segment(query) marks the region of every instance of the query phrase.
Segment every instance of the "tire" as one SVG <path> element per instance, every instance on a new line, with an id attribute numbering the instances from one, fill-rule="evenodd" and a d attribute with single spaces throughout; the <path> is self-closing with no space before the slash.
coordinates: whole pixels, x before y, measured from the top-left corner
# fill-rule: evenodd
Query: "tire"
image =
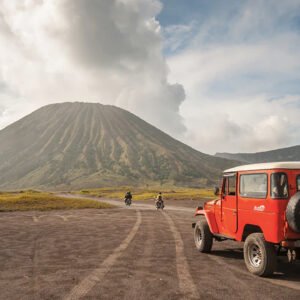
<path id="1" fill-rule="evenodd" d="M 249 235 L 246 239 L 244 246 L 244 259 L 246 266 L 251 273 L 260 276 L 264 277 L 272 275 L 276 269 L 277 265 L 277 258 L 275 249 L 274 245 L 270 243 L 265 241 L 264 235 L 261 233 L 254 233 Z"/>
<path id="2" fill-rule="evenodd" d="M 289 227 L 294 231 L 298 233 L 300 233 L 300 192 L 298 192 L 292 196 L 289 201 L 287 206 L 286 213 L 286 217 Z"/>
<path id="3" fill-rule="evenodd" d="M 209 228 L 209 226 L 206 220 L 206 219 L 203 218 L 197 222 L 194 229 L 194 239 L 196 247 L 199 252 L 205 253 L 209 253 L 211 250 L 213 242 L 213 236 Z"/>

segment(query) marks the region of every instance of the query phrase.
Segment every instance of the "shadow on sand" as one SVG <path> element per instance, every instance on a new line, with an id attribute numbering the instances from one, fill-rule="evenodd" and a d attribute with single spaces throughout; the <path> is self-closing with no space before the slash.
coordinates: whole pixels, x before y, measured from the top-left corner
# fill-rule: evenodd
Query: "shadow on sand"
<path id="1" fill-rule="evenodd" d="M 287 258 L 284 254 L 280 253 L 282 255 L 278 256 L 278 260 L 277 271 L 269 278 L 276 279 L 284 280 L 288 281 L 299 282 L 299 286 L 300 284 L 300 260 L 295 261 L 297 262 L 289 263 L 287 259 Z M 221 250 L 212 250 L 211 255 L 230 259 L 239 260 L 243 260 L 243 249 L 241 248 L 231 248 L 233 249 Z"/>

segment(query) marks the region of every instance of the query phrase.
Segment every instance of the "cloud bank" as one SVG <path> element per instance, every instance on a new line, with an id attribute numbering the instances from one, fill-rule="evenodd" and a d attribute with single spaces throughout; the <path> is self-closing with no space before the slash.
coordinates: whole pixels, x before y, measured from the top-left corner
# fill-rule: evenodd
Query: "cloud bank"
<path id="1" fill-rule="evenodd" d="M 0 129 L 39 107 L 50 103 L 70 101 L 98 102 L 120 106 L 131 111 L 144 119 L 199 150 L 207 153 L 224 152 L 247 152 L 268 150 L 300 143 L 300 131 L 298 119 L 300 112 L 300 2 L 296 0 L 281 0 L 221 1 L 141 0 L 0 0 Z"/>
<path id="2" fill-rule="evenodd" d="M 182 105 L 181 112 L 184 118 L 188 129 L 186 137 L 187 142 L 198 149 L 208 153 L 223 152 L 250 152 L 268 150 L 300 143 L 300 127 L 296 117 L 300 114 L 300 12 L 300 1 L 264 1 L 256 0 L 242 2 L 230 1 L 226 2 L 226 8 L 219 4 L 212 9 L 213 3 L 209 7 L 209 14 L 199 8 L 199 21 L 165 28 L 165 51 L 170 54 L 167 61 L 170 67 L 170 80 L 182 82 L 188 99 Z M 188 38 L 188 42 L 180 43 Z"/>
<path id="3" fill-rule="evenodd" d="M 171 134 L 179 136 L 186 130 L 179 112 L 179 107 L 185 98 L 185 91 L 179 83 L 170 84 L 167 79 L 168 69 L 162 53 L 162 39 L 160 26 L 155 17 L 163 8 L 159 0 L 112 0 L 108 1 L 94 0 L 23 0 L 0 0 L 0 128 L 42 105 L 55 102 L 76 101 L 98 102 L 117 105 L 129 110 Z"/>

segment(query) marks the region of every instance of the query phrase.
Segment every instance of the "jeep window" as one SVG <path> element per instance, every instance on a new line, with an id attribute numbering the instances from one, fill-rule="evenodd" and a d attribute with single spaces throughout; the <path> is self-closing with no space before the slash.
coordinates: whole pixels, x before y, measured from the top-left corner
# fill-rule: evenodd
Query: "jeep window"
<path id="1" fill-rule="evenodd" d="M 296 183 L 297 187 L 297 191 L 300 191 L 300 175 L 298 175 L 296 180 L 297 182 Z"/>
<path id="2" fill-rule="evenodd" d="M 260 174 L 245 174 L 240 176 L 240 184 L 239 188 L 240 196 L 250 198 L 259 198 L 261 199 L 266 198 L 267 194 L 267 190 L 268 180 L 267 174 L 263 173 L 258 173 Z"/>
<path id="3" fill-rule="evenodd" d="M 226 174 L 224 177 L 224 186 L 223 190 L 225 195 L 236 195 L 236 174 L 232 174 L 232 173 L 230 174 Z"/>
<path id="4" fill-rule="evenodd" d="M 274 198 L 287 198 L 288 196 L 288 185 L 287 176 L 285 173 L 279 172 L 281 173 L 273 173 L 271 176 L 271 197 Z"/>
<path id="5" fill-rule="evenodd" d="M 235 176 L 228 177 L 228 195 L 236 195 L 236 176 L 234 175 Z"/>

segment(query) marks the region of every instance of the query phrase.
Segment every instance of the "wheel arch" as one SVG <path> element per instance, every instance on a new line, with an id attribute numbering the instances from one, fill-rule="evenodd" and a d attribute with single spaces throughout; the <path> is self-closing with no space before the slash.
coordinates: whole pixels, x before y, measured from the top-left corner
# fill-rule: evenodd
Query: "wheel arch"
<path id="1" fill-rule="evenodd" d="M 263 232 L 260 226 L 252 224 L 245 224 L 242 235 L 242 241 L 245 241 L 248 236 L 253 233 L 263 233 Z"/>
<path id="2" fill-rule="evenodd" d="M 217 224 L 214 213 L 210 211 L 202 209 L 196 211 L 195 216 L 202 217 L 204 217 L 206 219 L 209 226 L 209 228 L 212 234 L 217 233 L 219 233 L 218 225 Z M 193 226 L 194 228 L 194 223 Z"/>

